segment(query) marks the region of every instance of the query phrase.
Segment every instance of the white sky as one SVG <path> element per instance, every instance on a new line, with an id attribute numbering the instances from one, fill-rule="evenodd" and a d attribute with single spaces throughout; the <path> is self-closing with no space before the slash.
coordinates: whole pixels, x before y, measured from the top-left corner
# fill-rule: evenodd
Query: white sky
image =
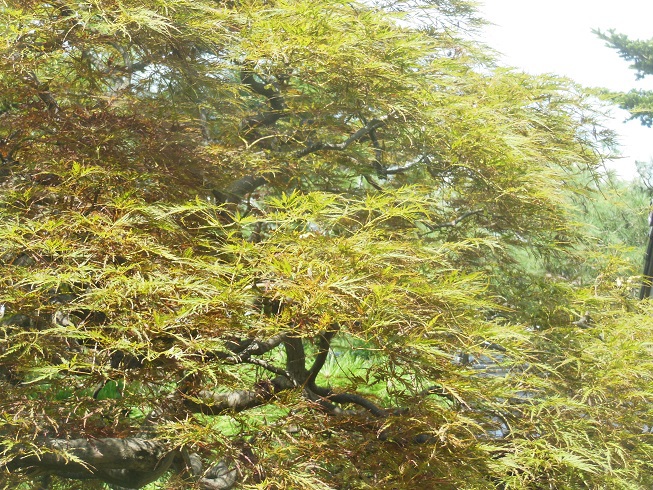
<path id="1" fill-rule="evenodd" d="M 532 73 L 553 73 L 569 77 L 584 85 L 626 91 L 632 88 L 653 89 L 653 75 L 637 82 L 634 70 L 628 69 L 628 63 L 619 57 L 616 51 L 605 46 L 604 42 L 592 33 L 592 29 L 606 30 L 613 28 L 635 39 L 653 39 L 653 0 L 547 0 L 543 2 L 531 0 L 479 0 L 481 12 L 484 18 L 493 24 L 484 30 L 482 41 L 503 54 L 502 63 Z M 636 176 L 634 161 L 649 161 L 653 159 L 653 128 L 644 128 L 637 120 L 623 124 L 628 115 L 625 111 L 614 109 L 611 127 L 621 135 L 622 152 L 623 158 L 608 165 L 626 179 Z"/>

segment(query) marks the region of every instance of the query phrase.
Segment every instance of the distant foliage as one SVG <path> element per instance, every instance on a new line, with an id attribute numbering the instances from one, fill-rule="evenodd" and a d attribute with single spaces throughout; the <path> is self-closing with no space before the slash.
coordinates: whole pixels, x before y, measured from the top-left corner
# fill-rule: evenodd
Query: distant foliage
<path id="1" fill-rule="evenodd" d="M 608 46 L 617 50 L 622 58 L 631 63 L 630 68 L 636 71 L 636 78 L 640 79 L 653 74 L 653 40 L 632 40 L 627 35 L 616 33 L 613 29 L 606 32 L 596 31 L 597 36 L 606 41 Z M 653 92 L 646 90 L 633 90 L 626 93 L 615 93 L 610 95 L 622 108 L 628 110 L 631 114 L 633 119 L 639 119 L 642 124 L 650 128 L 653 123 Z"/>

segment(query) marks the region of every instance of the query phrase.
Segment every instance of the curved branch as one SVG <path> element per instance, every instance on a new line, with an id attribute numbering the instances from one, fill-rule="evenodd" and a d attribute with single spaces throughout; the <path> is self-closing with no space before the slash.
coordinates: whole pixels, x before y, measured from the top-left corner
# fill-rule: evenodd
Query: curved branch
<path id="1" fill-rule="evenodd" d="M 391 114 L 368 121 L 364 126 L 353 133 L 344 141 L 339 143 L 317 142 L 292 153 L 293 158 L 300 158 L 319 151 L 344 151 L 352 144 L 369 135 L 371 139 L 375 130 L 385 125 Z M 247 175 L 231 183 L 226 189 L 213 191 L 214 196 L 218 202 L 237 204 L 246 196 L 265 184 L 274 177 L 275 172 L 269 172 L 259 175 Z M 241 128 L 249 130 L 261 125 L 270 125 L 284 115 L 280 108 L 260 116 L 252 116 L 241 123 Z M 242 80 L 256 92 L 269 98 L 270 104 L 274 107 L 277 99 L 281 100 L 281 108 L 283 108 L 283 102 L 277 92 L 265 85 L 255 80 L 253 74 L 247 74 Z M 373 165 L 379 177 L 384 178 L 388 176 L 388 171 L 381 163 L 381 150 L 375 135 L 372 140 L 375 148 L 375 160 Z M 374 182 L 366 174 L 365 179 L 378 190 L 382 190 L 380 186 Z"/>
<path id="2" fill-rule="evenodd" d="M 388 115 L 373 119 L 352 134 L 344 141 L 340 143 L 334 143 L 320 142 L 312 144 L 298 151 L 294 152 L 293 156 L 299 158 L 315 152 L 324 150 L 331 151 L 341 151 L 345 150 L 353 143 L 372 133 L 375 130 L 385 125 L 386 120 L 388 119 L 389 115 Z"/>
<path id="3" fill-rule="evenodd" d="M 316 381 L 317 376 L 327 360 L 331 342 L 339 330 L 339 326 L 334 325 L 333 328 L 322 333 L 319 336 L 318 344 L 319 350 L 311 367 L 308 373 L 307 383 L 312 384 Z"/>
<path id="4" fill-rule="evenodd" d="M 76 479 L 97 479 L 112 484 L 132 488 L 139 488 L 161 477 L 169 468 L 174 458 L 175 452 L 168 449 L 162 442 L 139 438 L 128 438 L 122 439 L 107 438 L 103 439 L 51 439 L 42 441 L 43 453 L 18 456 L 11 459 L 4 465 L 8 471 L 25 471 L 41 474 L 52 475 Z"/>
<path id="5" fill-rule="evenodd" d="M 355 394 L 337 394 L 331 393 L 325 397 L 327 400 L 341 404 L 355 404 L 364 408 L 376 417 L 383 418 L 389 415 L 388 411 L 378 406 L 363 396 Z"/>
<path id="6" fill-rule="evenodd" d="M 234 411 L 238 412 L 259 406 L 271 399 L 278 393 L 282 391 L 294 388 L 295 384 L 285 376 L 278 376 L 273 379 L 259 381 L 253 390 L 238 390 L 226 393 L 215 392 L 208 390 L 200 390 L 196 395 L 183 393 L 185 397 L 184 404 L 188 410 L 205 414 L 206 415 L 219 415 L 229 411 Z"/>
<path id="7" fill-rule="evenodd" d="M 52 475 L 75 480 L 99 480 L 109 484 L 127 488 L 140 488 L 160 478 L 171 468 L 175 471 L 189 474 L 204 490 L 228 490 L 234 487 L 237 481 L 238 472 L 222 459 L 203 473 L 201 460 L 197 454 L 188 454 L 186 450 L 169 450 L 163 442 L 139 438 L 105 438 L 103 439 L 52 439 L 40 441 L 43 453 L 16 456 L 8 461 L 0 470 L 23 471 L 44 477 Z M 178 460 L 183 460 L 183 464 L 179 465 Z"/>
<path id="8" fill-rule="evenodd" d="M 258 81 L 254 72 L 244 68 L 241 72 L 241 82 L 251 88 L 252 91 L 267 98 L 271 109 L 263 113 L 246 118 L 240 125 L 241 129 L 246 132 L 260 126 L 270 126 L 285 115 L 285 102 L 279 91 L 274 89 L 271 84 Z"/>
<path id="9" fill-rule="evenodd" d="M 327 388 L 320 387 L 312 383 L 309 387 L 310 390 L 314 392 L 328 402 L 333 402 L 341 404 L 355 404 L 367 409 L 373 416 L 381 418 L 386 417 L 391 414 L 385 409 L 378 406 L 363 396 L 355 394 L 338 394 Z"/>
<path id="10" fill-rule="evenodd" d="M 206 475 L 199 480 L 200 487 L 204 490 L 228 490 L 234 487 L 237 482 L 238 471 L 235 469 L 230 469 L 226 462 L 221 461 L 211 468 L 210 468 Z"/>
<path id="11" fill-rule="evenodd" d="M 283 333 L 272 336 L 266 340 L 253 340 L 241 351 L 235 355 L 226 358 L 225 361 L 230 362 L 239 363 L 249 359 L 253 355 L 261 355 L 266 353 L 278 346 L 285 340 L 287 334 Z"/>

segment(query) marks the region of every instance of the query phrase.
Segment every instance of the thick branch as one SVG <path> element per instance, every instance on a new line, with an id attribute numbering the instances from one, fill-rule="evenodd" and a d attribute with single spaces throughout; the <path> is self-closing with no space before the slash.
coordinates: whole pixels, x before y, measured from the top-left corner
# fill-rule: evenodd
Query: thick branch
<path id="1" fill-rule="evenodd" d="M 373 162 L 373 166 L 377 173 L 377 177 L 383 179 L 387 178 L 388 174 L 387 169 L 383 164 L 382 160 L 383 156 L 383 150 L 377 137 L 375 130 L 371 130 L 369 134 L 374 148 L 375 157 Z"/>
<path id="2" fill-rule="evenodd" d="M 241 82 L 251 88 L 254 92 L 267 98 L 270 106 L 271 110 L 265 112 L 257 115 L 246 118 L 241 124 L 241 130 L 248 131 L 260 126 L 268 126 L 273 124 L 278 120 L 285 115 L 285 104 L 280 92 L 272 88 L 271 84 L 262 83 L 257 80 L 255 75 L 252 71 L 243 69 L 241 72 Z"/>
<path id="3" fill-rule="evenodd" d="M 273 379 L 259 381 L 253 390 L 239 390 L 226 393 L 215 392 L 208 390 L 202 390 L 194 396 L 187 394 L 184 403 L 189 410 L 209 415 L 219 415 L 229 411 L 243 411 L 263 404 L 272 398 L 278 392 L 294 388 L 295 384 L 290 381 L 286 376 L 278 376 Z"/>
<path id="4" fill-rule="evenodd" d="M 291 376 L 292 381 L 296 385 L 301 386 L 305 385 L 308 377 L 308 372 L 305 366 L 305 361 L 306 357 L 302 339 L 299 337 L 286 337 L 283 342 L 284 344 L 286 355 L 286 369 Z"/>
<path id="5" fill-rule="evenodd" d="M 388 411 L 378 406 L 363 396 L 355 394 L 339 394 L 335 393 L 329 389 L 320 387 L 314 384 L 309 385 L 310 390 L 314 392 L 327 401 L 342 404 L 356 404 L 366 409 L 376 417 L 386 417 L 390 414 Z"/>
<path id="6" fill-rule="evenodd" d="M 240 352 L 235 355 L 226 358 L 224 361 L 236 363 L 240 363 L 254 355 L 261 355 L 266 353 L 278 346 L 286 339 L 286 333 L 280 333 L 264 341 L 258 340 L 254 340 L 250 343 Z"/>
<path id="7" fill-rule="evenodd" d="M 38 96 L 46 106 L 47 110 L 53 113 L 59 113 L 59 106 L 58 104 L 52 95 L 47 85 L 39 80 L 36 75 L 32 72 L 27 72 L 24 76 L 25 81 L 32 87 L 37 90 Z"/>
<path id="8" fill-rule="evenodd" d="M 38 474 L 51 474 L 67 478 L 82 479 L 98 479 L 108 483 L 131 488 L 139 488 L 161 477 L 169 468 L 174 458 L 174 454 L 162 442 L 139 438 L 131 438 L 119 439 L 108 438 L 104 439 L 50 439 L 43 442 L 44 453 L 36 455 L 17 456 L 6 463 L 6 469 L 10 471 L 29 471 Z"/>
<path id="9" fill-rule="evenodd" d="M 208 471 L 204 477 L 199 480 L 200 487 L 203 490 L 228 490 L 234 487 L 237 481 L 238 471 L 234 468 L 230 468 L 223 460 L 215 465 Z"/>
<path id="10" fill-rule="evenodd" d="M 390 175 L 401 174 L 406 172 L 417 165 L 424 162 L 424 158 L 408 163 L 403 166 L 395 166 L 386 168 L 385 171 L 386 175 Z"/>
<path id="11" fill-rule="evenodd" d="M 267 183 L 268 179 L 274 176 L 272 173 L 266 173 L 262 175 L 249 175 L 237 180 L 231 184 L 224 190 L 214 190 L 213 193 L 217 201 L 221 203 L 228 203 L 237 204 L 244 199 L 246 195 L 251 193 L 266 183 Z"/>
<path id="12" fill-rule="evenodd" d="M 179 472 L 189 474 L 204 490 L 229 490 L 236 484 L 238 472 L 224 461 L 216 463 L 206 471 L 202 471 L 202 462 L 197 454 L 189 454 L 184 450 L 169 450 L 163 442 L 139 438 L 106 438 L 102 439 L 51 439 L 40 442 L 43 453 L 36 455 L 17 456 L 9 460 L 1 470 L 30 472 L 34 476 L 46 476 L 53 475 L 65 478 L 80 480 L 98 480 L 124 488 L 140 488 L 160 478 L 170 469 Z M 183 464 L 177 464 L 182 459 Z"/>
<path id="13" fill-rule="evenodd" d="M 336 324 L 330 329 L 320 334 L 318 344 L 319 350 L 311 367 L 309 370 L 309 374 L 307 379 L 307 383 L 310 384 L 314 383 L 328 356 L 331 342 L 333 338 L 337 333 L 339 328 Z"/>

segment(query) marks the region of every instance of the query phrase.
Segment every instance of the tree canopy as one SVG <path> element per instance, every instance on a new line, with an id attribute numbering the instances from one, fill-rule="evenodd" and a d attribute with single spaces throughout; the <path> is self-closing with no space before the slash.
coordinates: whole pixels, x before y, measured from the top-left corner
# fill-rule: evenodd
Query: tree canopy
<path id="1" fill-rule="evenodd" d="M 8 488 L 38 483 L 44 488 L 128 488 L 405 489 L 646 488 L 651 480 L 651 320 L 648 303 L 632 302 L 629 265 L 592 256 L 592 238 L 578 225 L 573 196 L 586 196 L 612 140 L 583 89 L 556 76 L 534 77 L 498 67 L 474 34 L 481 23 L 471 2 L 460 0 L 345 2 L 330 0 L 114 0 L 6 1 L 0 5 L 3 48 L 0 60 L 0 302 L 3 314 L 0 330 L 0 470 Z M 587 284 L 570 264 L 591 264 L 598 278 Z"/>
<path id="2" fill-rule="evenodd" d="M 630 68 L 636 71 L 637 80 L 653 73 L 653 40 L 634 40 L 623 34 L 618 33 L 613 29 L 606 32 L 596 31 L 597 35 L 606 42 L 608 46 L 618 51 L 620 56 L 627 61 L 631 62 Z M 653 92 L 646 90 L 633 90 L 626 93 L 614 94 L 617 102 L 621 107 L 631 112 L 633 119 L 639 119 L 642 124 L 650 128 L 653 123 Z"/>

